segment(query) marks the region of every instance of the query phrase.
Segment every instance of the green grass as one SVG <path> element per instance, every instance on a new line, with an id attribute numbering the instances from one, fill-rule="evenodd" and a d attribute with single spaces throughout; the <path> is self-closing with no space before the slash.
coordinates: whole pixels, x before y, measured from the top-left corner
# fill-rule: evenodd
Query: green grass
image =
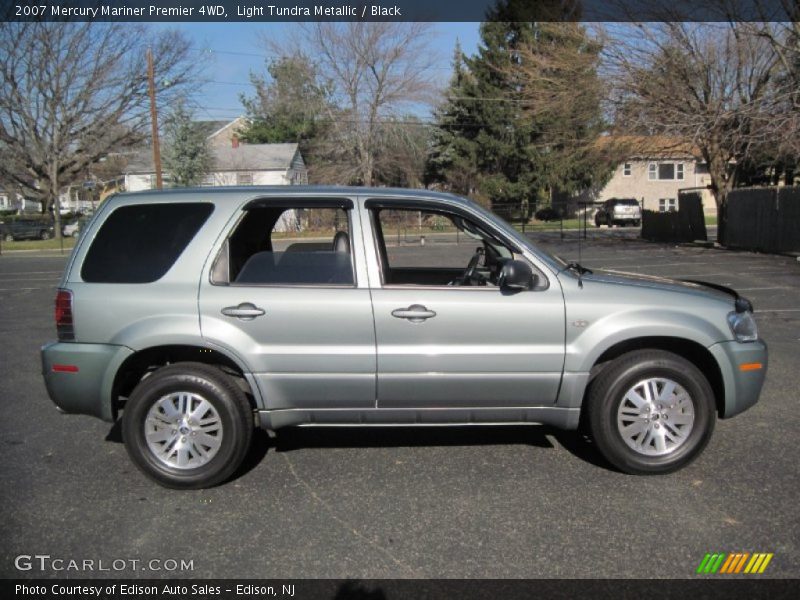
<path id="1" fill-rule="evenodd" d="M 557 230 L 561 228 L 561 221 L 551 221 L 547 222 L 534 220 L 524 225 L 524 231 Z M 575 218 L 576 219 L 567 219 L 563 221 L 563 229 L 578 229 L 583 227 L 583 220 Z M 513 226 L 519 231 L 523 231 L 523 225 L 519 223 L 514 223 Z M 586 223 L 587 228 L 594 227 L 594 223 L 593 219 L 589 219 Z"/>
<path id="2" fill-rule="evenodd" d="M 61 244 L 59 240 L 54 239 L 48 240 L 38 240 L 0 241 L 0 246 L 3 252 L 18 250 L 61 250 Z M 76 241 L 76 238 L 64 238 L 63 243 L 64 252 L 71 250 Z"/>
<path id="3" fill-rule="evenodd" d="M 719 223 L 718 222 L 717 216 L 705 216 L 705 224 L 708 226 L 715 226 Z"/>

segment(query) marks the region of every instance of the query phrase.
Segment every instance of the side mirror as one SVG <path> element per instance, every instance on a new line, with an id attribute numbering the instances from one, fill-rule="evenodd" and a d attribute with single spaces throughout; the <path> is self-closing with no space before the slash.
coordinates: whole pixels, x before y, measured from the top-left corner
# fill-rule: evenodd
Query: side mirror
<path id="1" fill-rule="evenodd" d="M 536 278 L 531 267 L 525 262 L 517 260 L 509 260 L 503 264 L 498 280 L 498 284 L 501 290 L 510 291 L 519 291 L 532 289 L 536 284 Z"/>

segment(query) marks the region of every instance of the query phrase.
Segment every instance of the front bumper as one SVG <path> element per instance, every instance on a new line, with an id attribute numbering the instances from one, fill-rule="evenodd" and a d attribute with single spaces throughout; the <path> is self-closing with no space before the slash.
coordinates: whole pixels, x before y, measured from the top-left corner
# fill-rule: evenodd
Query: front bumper
<path id="1" fill-rule="evenodd" d="M 708 347 L 720 367 L 723 380 L 725 397 L 724 408 L 721 417 L 728 418 L 738 414 L 754 405 L 758 400 L 766 376 L 768 361 L 768 352 L 766 343 L 760 339 L 754 342 L 744 343 L 733 341 L 721 342 Z M 741 365 L 762 364 L 761 368 L 755 369 L 741 370 Z"/>
<path id="2" fill-rule="evenodd" d="M 53 342 L 41 348 L 42 372 L 49 397 L 62 410 L 67 413 L 91 415 L 113 423 L 115 416 L 113 400 L 113 388 L 115 376 L 122 364 L 133 352 L 130 348 L 114 345 Z"/>

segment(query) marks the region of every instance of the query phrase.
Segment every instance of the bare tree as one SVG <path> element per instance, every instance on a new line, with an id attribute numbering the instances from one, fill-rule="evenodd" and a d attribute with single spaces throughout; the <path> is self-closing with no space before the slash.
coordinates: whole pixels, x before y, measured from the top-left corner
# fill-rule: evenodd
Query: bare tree
<path id="1" fill-rule="evenodd" d="M 71 184 L 84 175 L 89 167 L 112 151 L 142 140 L 142 126 L 146 123 L 148 106 L 145 49 L 149 44 L 153 50 L 161 103 L 166 106 L 174 94 L 180 93 L 192 76 L 194 65 L 189 59 L 190 45 L 182 35 L 171 30 L 151 37 L 145 28 L 129 23 L 0 23 L 0 76 L 0 179 L 20 186 L 26 195 L 41 201 L 45 211 L 55 206 L 61 187 Z M 60 235 L 59 211 L 55 209 L 56 235 Z"/>
<path id="2" fill-rule="evenodd" d="M 608 65 L 616 86 L 612 99 L 618 127 L 625 132 L 669 135 L 696 145 L 708 166 L 712 189 L 720 215 L 720 238 L 724 240 L 726 200 L 729 192 L 736 184 L 739 168 L 755 153 L 770 145 L 777 145 L 798 135 L 796 114 L 791 108 L 791 98 L 796 91 L 787 82 L 780 58 L 769 40 L 755 33 L 751 25 L 739 22 L 719 23 L 691 23 L 669 22 L 658 24 L 637 24 L 623 30 L 626 34 L 607 46 Z"/>
<path id="3" fill-rule="evenodd" d="M 424 23 L 395 23 L 361 22 L 346 23 L 323 22 L 299 25 L 294 38 L 287 42 L 267 41 L 268 50 L 280 56 L 313 56 L 320 87 L 330 91 L 330 101 L 324 104 L 325 131 L 315 150 L 321 161 L 309 167 L 317 172 L 313 176 L 332 182 L 372 185 L 380 172 L 388 167 L 378 162 L 393 160 L 389 154 L 380 152 L 382 142 L 385 138 L 387 121 L 396 128 L 398 118 L 433 100 L 435 86 L 432 67 L 435 63 L 435 56 L 429 45 L 431 34 L 429 25 Z"/>

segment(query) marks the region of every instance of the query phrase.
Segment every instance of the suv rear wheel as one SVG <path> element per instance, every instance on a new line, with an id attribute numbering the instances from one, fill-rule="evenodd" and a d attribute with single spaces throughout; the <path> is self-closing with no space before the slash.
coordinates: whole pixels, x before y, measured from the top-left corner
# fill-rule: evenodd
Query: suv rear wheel
<path id="1" fill-rule="evenodd" d="M 710 439 L 716 419 L 714 396 L 707 380 L 694 364 L 673 353 L 657 350 L 646 350 L 627 353 L 616 359 L 601 372 L 592 384 L 588 400 L 588 417 L 591 434 L 599 450 L 607 460 L 622 471 L 632 474 L 657 474 L 670 472 L 682 468 L 698 456 Z"/>
<path id="2" fill-rule="evenodd" d="M 246 455 L 252 438 L 253 424 L 250 407 L 243 393 L 231 378 L 219 369 L 205 364 L 186 362 L 162 367 L 141 381 L 130 396 L 123 413 L 122 430 L 126 448 L 132 460 L 145 474 L 166 487 L 184 489 L 195 489 L 213 486 L 230 477 Z"/>
<path id="3" fill-rule="evenodd" d="M 43 230 L 40 232 L 40 236 L 39 236 L 41 240 L 47 240 L 50 238 L 50 234 L 49 231 L 45 230 Z"/>

